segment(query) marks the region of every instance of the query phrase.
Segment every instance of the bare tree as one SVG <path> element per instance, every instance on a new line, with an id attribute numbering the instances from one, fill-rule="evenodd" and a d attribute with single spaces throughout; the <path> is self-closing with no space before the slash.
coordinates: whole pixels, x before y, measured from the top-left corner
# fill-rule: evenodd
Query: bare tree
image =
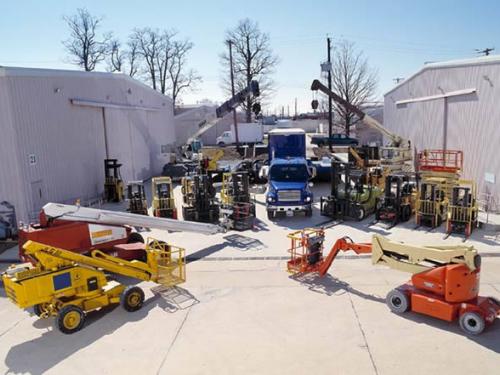
<path id="1" fill-rule="evenodd" d="M 261 31 L 257 23 L 247 18 L 240 21 L 236 27 L 226 32 L 226 42 L 229 41 L 233 44 L 233 62 L 235 78 L 235 90 L 238 91 L 242 90 L 249 85 L 252 80 L 259 81 L 261 96 L 261 101 L 267 97 L 272 93 L 273 81 L 270 77 L 279 61 L 278 57 L 274 54 L 270 46 L 270 42 L 269 35 Z M 227 93 L 231 94 L 231 84 L 228 73 L 230 69 L 229 60 L 229 54 L 226 50 L 220 57 L 225 73 L 222 82 L 222 87 Z M 246 121 L 251 123 L 252 106 L 257 99 L 252 97 L 247 99 L 246 103 L 243 104 L 246 114 Z"/>
<path id="2" fill-rule="evenodd" d="M 377 72 L 373 70 L 369 67 L 368 62 L 361 51 L 357 51 L 353 43 L 346 41 L 342 41 L 334 53 L 332 64 L 332 90 L 348 102 L 353 105 L 358 107 L 373 100 L 378 81 Z M 347 135 L 349 135 L 351 127 L 359 121 L 355 114 L 347 110 L 341 105 L 334 104 L 334 111 L 340 117 L 342 125 Z"/>
<path id="3" fill-rule="evenodd" d="M 138 44 L 136 40 L 130 39 L 127 44 L 128 46 L 128 50 L 126 54 L 126 58 L 128 65 L 128 74 L 130 77 L 134 77 L 137 73 L 138 72 L 139 58 L 139 49 Z"/>
<path id="4" fill-rule="evenodd" d="M 145 72 L 153 88 L 165 94 L 169 88 L 169 69 L 172 62 L 173 49 L 173 38 L 177 32 L 173 31 L 161 31 L 157 29 L 145 28 L 140 29 L 135 29 L 129 40 L 129 45 L 136 45 L 137 55 L 145 65 Z"/>
<path id="5" fill-rule="evenodd" d="M 173 47 L 172 60 L 169 68 L 169 72 L 171 87 L 171 96 L 173 100 L 174 111 L 180 94 L 187 89 L 193 89 L 202 79 L 194 69 L 187 70 L 187 55 L 193 47 L 193 43 L 188 40 L 183 41 L 173 41 Z"/>
<path id="6" fill-rule="evenodd" d="M 121 45 L 118 39 L 112 39 L 109 44 L 109 53 L 108 70 L 112 72 L 117 72 L 115 71 L 121 72 L 123 68 L 125 59 L 125 53 L 121 49 Z"/>
<path id="7" fill-rule="evenodd" d="M 93 71 L 99 63 L 105 59 L 108 49 L 108 44 L 111 39 L 111 34 L 105 34 L 98 36 L 98 31 L 101 26 L 102 18 L 92 16 L 85 8 L 78 8 L 76 14 L 69 16 L 64 16 L 63 18 L 67 24 L 70 30 L 70 37 L 66 40 L 62 42 L 68 53 L 72 58 L 73 63 L 81 67 L 86 71 Z"/>

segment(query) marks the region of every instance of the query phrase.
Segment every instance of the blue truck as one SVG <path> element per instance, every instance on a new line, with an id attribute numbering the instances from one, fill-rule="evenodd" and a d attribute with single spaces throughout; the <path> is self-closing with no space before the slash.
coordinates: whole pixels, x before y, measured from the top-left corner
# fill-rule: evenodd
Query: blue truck
<path id="1" fill-rule="evenodd" d="M 268 184 L 266 198 L 266 205 L 268 218 L 272 219 L 280 213 L 285 213 L 289 216 L 293 216 L 295 212 L 304 212 L 306 216 L 312 216 L 312 211 L 313 195 L 310 189 L 309 180 L 313 178 L 315 174 L 315 170 L 306 159 L 306 139 L 305 131 L 301 129 L 288 128 L 286 129 L 274 129 L 269 132 L 268 146 L 269 158 L 269 166 L 267 172 Z"/>

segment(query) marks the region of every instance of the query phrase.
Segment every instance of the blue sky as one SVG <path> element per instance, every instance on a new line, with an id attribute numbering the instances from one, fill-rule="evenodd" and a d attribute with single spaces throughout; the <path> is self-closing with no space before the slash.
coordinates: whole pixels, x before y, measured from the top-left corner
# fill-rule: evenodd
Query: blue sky
<path id="1" fill-rule="evenodd" d="M 500 32 L 500 1 L 478 1 L 426 0 L 412 1 L 366 0 L 336 1 L 269 1 L 253 0 L 246 4 L 239 1 L 166 1 L 150 0 L 142 2 L 134 1 L 61 1 L 33 1 L 3 2 L 0 13 L 0 65 L 57 68 L 75 68 L 66 62 L 65 52 L 61 44 L 68 32 L 61 16 L 71 14 L 79 7 L 85 7 L 93 14 L 105 17 L 103 30 L 113 31 L 116 36 L 124 40 L 133 28 L 146 26 L 177 29 L 180 36 L 190 38 L 195 45 L 190 58 L 190 65 L 200 73 L 204 80 L 196 92 L 184 95 L 184 102 L 192 103 L 204 98 L 223 100 L 223 93 L 219 86 L 221 71 L 218 55 L 225 48 L 223 44 L 225 30 L 237 24 L 238 20 L 247 17 L 257 21 L 262 30 L 270 34 L 272 47 L 281 60 L 274 76 L 277 90 L 269 109 L 289 106 L 292 113 L 294 99 L 298 97 L 299 111 L 308 111 L 311 98 L 310 82 L 319 75 L 319 62 L 326 57 L 326 34 L 330 35 L 335 43 L 342 39 L 351 40 L 366 55 L 370 64 L 379 74 L 378 98 L 394 85 L 393 78 L 407 77 L 417 70 L 427 61 L 439 61 L 476 56 L 473 49 L 496 46 Z"/>

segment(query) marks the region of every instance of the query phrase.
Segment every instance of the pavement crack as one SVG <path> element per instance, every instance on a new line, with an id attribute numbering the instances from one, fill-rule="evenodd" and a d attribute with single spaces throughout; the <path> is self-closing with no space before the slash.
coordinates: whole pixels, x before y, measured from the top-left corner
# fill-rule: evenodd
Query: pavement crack
<path id="1" fill-rule="evenodd" d="M 27 318 L 25 317 L 18 321 L 10 327 L 1 333 L 0 332 L 0 337 L 2 337 L 13 329 L 20 323 Z"/>
<path id="2" fill-rule="evenodd" d="M 190 313 L 192 306 L 190 306 L 187 312 L 178 328 L 174 337 L 162 361 L 156 373 L 159 374 L 165 363 L 169 355 L 169 354 L 175 343 Z"/>
<path id="3" fill-rule="evenodd" d="M 376 365 L 369 345 L 367 339 L 366 335 L 360 321 L 359 316 L 354 305 L 351 294 L 349 291 L 347 291 L 352 309 L 356 318 L 357 322 L 368 352 L 375 374 L 378 375 L 379 373 Z"/>

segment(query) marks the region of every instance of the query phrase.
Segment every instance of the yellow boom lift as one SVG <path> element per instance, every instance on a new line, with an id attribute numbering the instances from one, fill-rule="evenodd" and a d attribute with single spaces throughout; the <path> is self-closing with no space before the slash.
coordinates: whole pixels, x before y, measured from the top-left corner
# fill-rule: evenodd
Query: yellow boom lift
<path id="1" fill-rule="evenodd" d="M 145 298 L 143 290 L 136 286 L 127 286 L 108 279 L 106 273 L 112 273 L 146 281 L 151 281 L 166 286 L 173 286 L 185 281 L 184 249 L 175 247 L 155 240 L 148 240 L 149 245 L 139 244 L 126 244 L 121 247 L 145 246 L 147 257 L 146 263 L 136 260 L 128 261 L 108 255 L 98 250 L 93 250 L 89 256 L 31 241 L 24 245 L 25 255 L 32 259 L 32 263 L 25 263 L 11 266 L 2 276 L 7 296 L 14 303 L 22 309 L 33 307 L 36 314 L 41 318 L 56 317 L 56 325 L 61 332 L 71 334 L 83 328 L 87 313 L 112 304 L 121 304 L 125 310 L 131 312 L 139 310 L 142 306 Z"/>

